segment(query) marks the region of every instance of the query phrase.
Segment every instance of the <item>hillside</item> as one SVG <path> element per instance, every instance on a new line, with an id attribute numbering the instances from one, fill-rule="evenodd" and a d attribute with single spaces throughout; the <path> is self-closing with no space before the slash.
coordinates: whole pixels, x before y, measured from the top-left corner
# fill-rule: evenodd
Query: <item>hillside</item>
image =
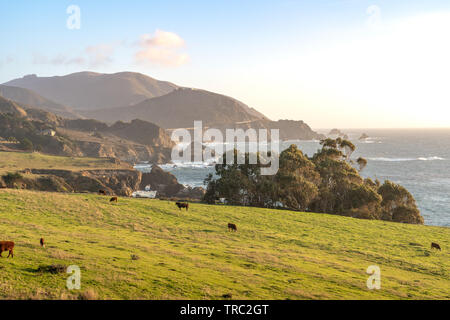
<path id="1" fill-rule="evenodd" d="M 135 169 L 128 163 L 112 158 L 67 157 L 47 155 L 35 152 L 31 153 L 21 152 L 0 152 L 0 188 L 10 188 L 28 190 L 71 193 L 75 192 L 82 193 L 96 193 L 100 190 L 105 190 L 109 195 L 131 196 L 134 191 L 144 190 L 149 184 L 153 191 L 157 191 L 157 198 L 197 199 L 202 200 L 204 193 L 204 189 L 187 187 L 179 183 L 175 176 L 155 165 L 149 170 L 142 172 Z"/>
<path id="2" fill-rule="evenodd" d="M 36 153 L 0 152 L 0 188 L 8 188 L 32 190 L 59 192 L 91 192 L 96 193 L 99 189 L 104 190 L 111 194 L 124 195 L 130 196 L 133 191 L 137 190 L 142 179 L 142 174 L 133 169 L 131 165 L 121 162 L 116 159 L 108 158 L 90 158 L 64 157 L 52 156 Z"/>
<path id="3" fill-rule="evenodd" d="M 174 144 L 164 130 L 156 125 L 145 121 L 136 120 L 129 123 L 119 122 L 111 126 L 95 120 L 81 119 L 66 119 L 44 110 L 32 108 L 25 109 L 25 107 L 14 102 L 0 97 L 0 150 L 13 151 L 21 150 L 30 151 L 40 151 L 48 154 L 70 156 L 108 157 L 130 162 L 147 161 L 154 163 L 165 163 L 169 161 L 172 148 Z M 18 143 L 3 140 L 11 138 L 15 139 Z M 53 134 L 48 134 L 49 129 Z"/>
<path id="4" fill-rule="evenodd" d="M 0 175 L 10 172 L 20 171 L 33 168 L 59 170 L 71 170 L 75 171 L 84 170 L 98 170 L 107 169 L 112 170 L 131 169 L 132 165 L 118 161 L 112 161 L 112 159 L 106 158 L 73 157 L 64 157 L 48 155 L 37 153 L 5 152 L 0 152 Z"/>
<path id="5" fill-rule="evenodd" d="M 132 106 L 125 106 L 108 110 L 101 110 L 90 112 L 84 112 L 83 115 L 89 117 L 108 122 L 114 122 L 119 120 L 130 121 L 134 119 L 138 119 L 150 121 L 164 128 L 185 128 L 193 127 L 194 120 L 202 120 L 205 126 L 211 126 L 219 124 L 242 122 L 263 119 L 264 115 L 261 114 L 242 103 L 232 98 L 203 90 L 199 90 L 186 88 L 180 88 L 166 95 L 147 100 Z"/>
<path id="6" fill-rule="evenodd" d="M 160 96 L 168 93 L 177 88 L 177 86 L 171 83 L 154 79 L 139 73 L 125 72 L 110 74 L 103 74 L 91 72 L 80 72 L 64 76 L 44 77 L 38 77 L 35 75 L 30 75 L 4 83 L 4 85 L 24 88 L 29 89 L 51 100 L 74 109 L 85 110 L 93 110 L 126 106 L 138 103 L 149 98 Z"/>
<path id="7" fill-rule="evenodd" d="M 226 129 L 233 129 L 237 128 L 246 130 L 250 128 L 255 129 L 280 129 L 280 139 L 285 140 L 295 139 L 306 140 L 324 138 L 315 132 L 306 124 L 302 121 L 272 121 L 254 109 L 232 98 L 203 90 L 180 88 L 166 95 L 146 100 L 136 105 L 105 110 L 87 111 L 82 112 L 83 116 L 110 123 L 121 120 L 126 121 L 137 119 L 149 121 L 167 129 L 184 128 L 192 129 L 195 121 L 201 120 L 204 128 L 211 127 L 221 130 L 225 135 Z"/>
<path id="8" fill-rule="evenodd" d="M 120 198 L 118 204 L 109 204 L 109 198 L 85 194 L 60 194 L 12 190 L 0 190 L 0 232 L 3 240 L 12 240 L 16 242 L 14 259 L 0 259 L 0 298 L 12 299 L 96 299 L 221 299 L 225 293 L 237 299 L 450 299 L 449 265 L 450 229 L 364 220 L 321 214 L 282 211 L 241 207 L 214 206 L 191 204 L 189 212 L 179 211 L 172 202 Z M 67 273 L 53 274 L 45 270 L 54 264 L 77 265 L 81 268 L 81 291 L 69 291 L 65 288 Z M 381 269 L 381 290 L 371 291 L 366 288 L 367 277 L 366 270 L 369 265 L 378 265 Z M 429 250 L 431 241 L 440 242 L 443 252 Z M 226 232 L 229 221 L 238 225 L 238 233 Z M 47 247 L 42 249 L 39 245 L 39 237 L 45 237 Z"/>
<path id="9" fill-rule="evenodd" d="M 81 117 L 81 116 L 69 108 L 62 105 L 56 103 L 48 99 L 43 97 L 36 93 L 30 90 L 22 88 L 0 85 L 0 96 L 13 101 L 30 108 L 34 108 L 41 109 L 47 111 L 52 112 L 60 116 L 67 118 L 77 118 Z"/>
<path id="10" fill-rule="evenodd" d="M 21 106 L 14 102 L 10 100 L 4 98 L 0 96 L 0 114 L 11 114 L 15 116 L 22 117 L 26 116 L 27 114 L 26 112 Z"/>

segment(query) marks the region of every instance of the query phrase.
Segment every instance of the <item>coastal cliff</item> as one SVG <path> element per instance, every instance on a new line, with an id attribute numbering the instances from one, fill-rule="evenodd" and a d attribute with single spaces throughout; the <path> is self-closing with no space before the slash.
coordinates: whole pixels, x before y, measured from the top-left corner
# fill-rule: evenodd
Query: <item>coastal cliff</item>
<path id="1" fill-rule="evenodd" d="M 130 197 L 134 191 L 140 190 L 144 190 L 146 186 L 151 186 L 151 189 L 157 192 L 158 197 L 193 199 L 201 199 L 205 191 L 201 188 L 191 188 L 178 183 L 177 179 L 172 174 L 165 172 L 160 168 L 155 166 L 151 172 L 145 173 L 132 169 L 100 169 L 75 171 L 71 170 L 49 169 L 27 169 L 14 173 L 9 173 L 0 177 L 0 188 L 9 188 L 35 190 L 51 192 L 86 193 L 96 193 L 100 190 L 104 190 L 107 194 Z"/>

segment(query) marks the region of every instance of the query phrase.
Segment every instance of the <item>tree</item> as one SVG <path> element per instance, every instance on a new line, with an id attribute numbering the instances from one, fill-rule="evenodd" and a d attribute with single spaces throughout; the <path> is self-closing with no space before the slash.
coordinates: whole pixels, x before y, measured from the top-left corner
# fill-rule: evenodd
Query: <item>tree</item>
<path id="1" fill-rule="evenodd" d="M 7 174 L 2 176 L 2 177 L 4 181 L 8 186 L 12 186 L 14 183 L 23 178 L 21 174 L 19 172 L 11 173 L 13 172 L 8 172 Z"/>
<path id="2" fill-rule="evenodd" d="M 27 151 L 32 151 L 33 149 L 33 143 L 27 138 L 23 138 L 20 142 L 20 144 L 21 148 Z"/>
<path id="3" fill-rule="evenodd" d="M 321 140 L 320 143 L 321 144 L 323 148 L 329 148 L 336 149 L 337 147 L 337 140 L 329 138 L 328 138 Z"/>
<path id="4" fill-rule="evenodd" d="M 283 203 L 285 207 L 296 210 L 307 210 L 312 202 L 318 195 L 320 180 L 320 176 L 315 167 L 314 163 L 304 156 L 302 152 L 298 149 L 296 145 L 292 145 L 280 154 L 279 165 L 279 170 L 275 178 L 277 184 L 278 196 L 278 200 Z"/>
<path id="5" fill-rule="evenodd" d="M 353 167 L 350 157 L 355 150 L 355 146 L 350 142 L 342 138 L 334 139 L 326 139 L 321 141 L 322 149 L 317 151 L 311 158 L 306 157 L 295 145 L 291 145 L 279 155 L 279 171 L 273 176 L 262 176 L 259 154 L 257 164 L 249 164 L 249 153 L 240 154 L 235 150 L 225 153 L 222 158 L 223 162 L 215 166 L 215 175 L 210 174 L 205 180 L 207 187 L 204 201 L 212 203 L 219 198 L 226 198 L 229 204 L 274 208 L 281 206 L 293 210 L 345 215 L 357 218 L 372 219 L 382 219 L 399 222 L 412 223 L 423 223 L 423 220 L 412 196 L 405 188 L 387 180 L 382 186 L 378 180 L 364 179 L 360 176 L 360 172 L 367 164 L 367 160 L 361 157 L 356 162 L 359 166 L 359 171 Z M 232 157 L 234 163 L 227 164 L 226 159 Z M 245 160 L 241 165 L 235 161 L 239 158 Z"/>
<path id="6" fill-rule="evenodd" d="M 262 206 L 265 202 L 261 197 L 262 190 L 260 184 L 266 179 L 261 176 L 261 172 L 259 163 L 259 155 L 257 155 L 257 164 L 249 164 L 249 153 L 241 154 L 236 150 L 232 150 L 223 154 L 221 163 L 215 166 L 215 174 L 218 178 L 215 180 L 211 174 L 205 181 L 207 185 L 207 190 L 205 196 L 205 201 L 212 202 L 218 198 L 226 198 L 228 203 L 236 205 L 247 205 Z M 227 164 L 227 158 L 232 157 L 234 161 L 230 164 Z M 237 162 L 238 157 L 241 157 L 243 164 Z"/>
<path id="7" fill-rule="evenodd" d="M 400 222 L 415 223 L 419 223 L 423 224 L 423 218 L 421 217 L 414 198 L 404 187 L 387 180 L 384 184 L 379 187 L 378 192 L 382 197 L 382 217 L 384 220 L 388 220 Z M 410 215 L 410 217 L 406 216 Z"/>
<path id="8" fill-rule="evenodd" d="M 420 214 L 420 212 L 417 208 L 413 208 L 404 206 L 399 206 L 393 210 L 392 217 L 392 221 L 403 223 L 416 224 L 421 224 L 425 223 L 423 218 Z"/>
<path id="9" fill-rule="evenodd" d="M 338 147 L 345 152 L 344 153 L 344 154 L 347 161 L 349 161 L 352 154 L 355 150 L 356 148 L 354 144 L 348 140 L 343 140 L 339 138 L 338 137 L 339 141 Z"/>
<path id="10" fill-rule="evenodd" d="M 359 157 L 356 162 L 359 166 L 359 170 L 360 172 L 366 167 L 368 162 L 367 161 L 365 158 Z"/>

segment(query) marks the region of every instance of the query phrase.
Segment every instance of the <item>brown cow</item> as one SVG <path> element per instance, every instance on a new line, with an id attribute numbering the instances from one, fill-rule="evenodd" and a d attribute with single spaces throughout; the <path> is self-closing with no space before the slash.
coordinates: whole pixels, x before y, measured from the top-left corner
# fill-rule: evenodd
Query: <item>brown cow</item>
<path id="1" fill-rule="evenodd" d="M 182 208 L 186 208 L 186 210 L 187 212 L 189 208 L 189 204 L 187 203 L 176 202 L 176 204 L 181 211 Z"/>
<path id="2" fill-rule="evenodd" d="M 40 243 L 41 247 L 45 247 L 45 245 L 44 238 L 40 238 Z"/>
<path id="3" fill-rule="evenodd" d="M 0 257 L 2 257 L 2 252 L 5 251 L 9 251 L 9 253 L 7 257 L 8 258 L 11 256 L 12 259 L 14 256 L 13 252 L 14 246 L 14 242 L 10 241 L 1 241 L 0 244 Z"/>
<path id="4" fill-rule="evenodd" d="M 115 196 L 111 198 L 110 201 L 111 202 L 116 202 L 117 203 L 118 202 L 118 198 Z"/>
<path id="5" fill-rule="evenodd" d="M 235 224 L 229 223 L 228 224 L 228 231 L 235 231 L 236 233 L 237 229 L 237 226 Z"/>
<path id="6" fill-rule="evenodd" d="M 100 195 L 106 195 L 107 194 L 105 190 L 99 190 L 98 193 Z"/>
<path id="7" fill-rule="evenodd" d="M 432 244 L 431 242 L 431 249 L 435 248 L 436 249 L 440 250 L 441 252 L 441 248 L 439 244 L 433 242 Z"/>

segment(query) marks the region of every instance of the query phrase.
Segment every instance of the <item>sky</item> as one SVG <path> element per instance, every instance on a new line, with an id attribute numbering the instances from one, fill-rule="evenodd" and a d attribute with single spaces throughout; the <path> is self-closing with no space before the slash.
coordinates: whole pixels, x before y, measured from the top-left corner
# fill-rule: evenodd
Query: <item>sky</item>
<path id="1" fill-rule="evenodd" d="M 199 88 L 231 96 L 258 110 L 273 120 L 284 119 L 303 120 L 315 129 L 326 128 L 416 128 L 450 127 L 450 0 L 388 0 L 382 1 L 346 0 L 284 1 L 249 0 L 205 1 L 154 1 L 58 0 L 14 1 L 0 0 L 0 83 L 31 74 L 42 76 L 63 75 L 81 71 L 108 73 L 127 71 L 139 72 L 160 80 L 167 80 L 182 86 Z"/>

